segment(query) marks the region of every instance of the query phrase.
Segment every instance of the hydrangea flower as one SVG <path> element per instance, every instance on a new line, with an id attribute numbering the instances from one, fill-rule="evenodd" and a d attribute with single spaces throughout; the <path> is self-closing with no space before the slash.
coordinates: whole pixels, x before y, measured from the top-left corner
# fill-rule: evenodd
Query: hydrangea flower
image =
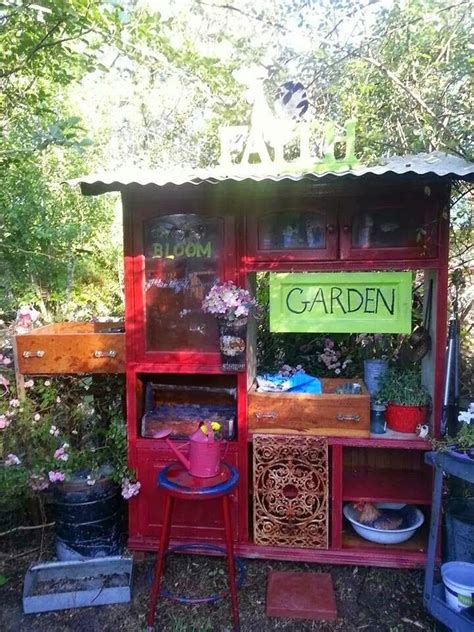
<path id="1" fill-rule="evenodd" d="M 50 482 L 52 483 L 59 482 L 63 482 L 65 479 L 65 475 L 64 473 L 60 471 L 55 471 L 53 470 L 48 472 L 48 477 Z"/>
<path id="2" fill-rule="evenodd" d="M 133 482 L 128 478 L 123 478 L 122 481 L 122 491 L 121 493 L 123 498 L 127 500 L 139 494 L 139 492 L 142 484 L 138 481 Z"/>
<path id="3" fill-rule="evenodd" d="M 256 306 L 256 301 L 247 290 L 237 287 L 231 280 L 224 283 L 213 285 L 211 289 L 206 296 L 202 304 L 202 308 L 204 312 L 223 317 L 224 319 L 232 322 L 237 319 L 243 320 L 247 318 L 252 308 Z"/>

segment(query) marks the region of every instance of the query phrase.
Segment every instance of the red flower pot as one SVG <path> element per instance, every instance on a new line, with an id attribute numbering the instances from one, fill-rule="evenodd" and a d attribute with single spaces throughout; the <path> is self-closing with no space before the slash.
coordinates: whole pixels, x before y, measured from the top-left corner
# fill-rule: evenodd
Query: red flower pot
<path id="1" fill-rule="evenodd" d="M 386 408 L 385 417 L 389 428 L 394 431 L 408 433 L 415 433 L 416 425 L 425 423 L 428 411 L 428 406 L 412 406 L 389 403 Z"/>

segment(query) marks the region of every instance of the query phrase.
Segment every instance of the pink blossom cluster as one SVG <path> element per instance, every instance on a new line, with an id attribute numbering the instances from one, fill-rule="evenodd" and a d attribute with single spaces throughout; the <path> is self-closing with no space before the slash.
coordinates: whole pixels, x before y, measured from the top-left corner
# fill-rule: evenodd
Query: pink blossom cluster
<path id="1" fill-rule="evenodd" d="M 25 333 L 33 328 L 34 324 L 39 325 L 39 318 L 40 314 L 37 310 L 30 306 L 23 306 L 17 311 L 16 320 L 16 324 L 15 328 L 17 333 Z"/>
<path id="2" fill-rule="evenodd" d="M 122 491 L 121 493 L 123 498 L 127 500 L 135 496 L 140 492 L 141 484 L 139 481 L 132 482 L 129 478 L 123 478 L 122 481 Z"/>
<path id="3" fill-rule="evenodd" d="M 56 460 L 60 460 L 65 462 L 69 460 L 69 455 L 67 451 L 69 447 L 69 444 L 65 443 L 63 445 L 54 452 L 54 457 Z"/>
<path id="4" fill-rule="evenodd" d="M 2 354 L 0 354 L 0 364 L 6 366 L 10 365 L 12 362 L 12 360 L 6 356 L 5 356 Z"/>
<path id="5" fill-rule="evenodd" d="M 219 316 L 223 316 L 226 320 L 232 321 L 238 319 L 243 319 L 247 318 L 252 307 L 256 306 L 256 302 L 247 290 L 237 287 L 231 280 L 221 284 L 215 284 L 206 296 L 202 304 L 202 308 L 204 312 Z"/>
<path id="6" fill-rule="evenodd" d="M 56 470 L 52 470 L 48 472 L 48 477 L 50 482 L 52 483 L 59 482 L 63 482 L 65 479 L 65 475 L 63 472 Z"/>
<path id="7" fill-rule="evenodd" d="M 339 375 L 352 361 L 349 357 L 342 361 L 342 352 L 335 348 L 335 342 L 329 338 L 325 338 L 323 352 L 319 354 L 318 360 L 325 365 L 326 369 L 333 370 L 336 375 Z"/>
<path id="8" fill-rule="evenodd" d="M 2 430 L 7 428 L 10 426 L 11 420 L 8 415 L 4 414 L 1 414 L 0 417 L 0 430 Z"/>
<path id="9" fill-rule="evenodd" d="M 32 490 L 38 492 L 43 491 L 49 487 L 49 481 L 44 475 L 40 474 L 32 474 L 29 476 L 28 483 Z"/>
<path id="10" fill-rule="evenodd" d="M 21 461 L 18 456 L 12 453 L 9 453 L 5 459 L 4 461 L 4 465 L 7 466 L 11 466 L 20 465 Z"/>

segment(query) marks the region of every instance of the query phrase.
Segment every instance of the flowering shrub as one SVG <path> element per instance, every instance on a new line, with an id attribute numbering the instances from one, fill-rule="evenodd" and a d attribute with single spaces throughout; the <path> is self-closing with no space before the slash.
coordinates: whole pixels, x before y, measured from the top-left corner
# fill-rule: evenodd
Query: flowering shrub
<path id="1" fill-rule="evenodd" d="M 256 301 L 247 290 L 237 287 L 231 280 L 221 284 L 215 284 L 206 296 L 202 304 L 202 308 L 205 313 L 209 313 L 222 318 L 228 322 L 232 322 L 236 320 L 244 321 L 247 319 L 251 309 L 257 306 Z"/>
<path id="2" fill-rule="evenodd" d="M 126 499 L 138 493 L 141 484 L 134 481 L 133 473 L 127 468 L 126 435 L 123 417 L 123 379 L 118 376 L 98 376 L 93 379 L 89 376 L 44 378 L 27 379 L 24 384 L 26 397 L 20 400 L 16 395 L 13 372 L 12 351 L 8 332 L 0 348 L 0 482 L 3 493 L 10 497 L 19 496 L 27 492 L 40 492 L 46 490 L 50 485 L 77 478 L 84 479 L 91 486 L 101 477 L 108 476 L 122 485 L 122 494 Z M 30 328 L 36 320 L 29 312 L 20 314 L 22 326 Z"/>

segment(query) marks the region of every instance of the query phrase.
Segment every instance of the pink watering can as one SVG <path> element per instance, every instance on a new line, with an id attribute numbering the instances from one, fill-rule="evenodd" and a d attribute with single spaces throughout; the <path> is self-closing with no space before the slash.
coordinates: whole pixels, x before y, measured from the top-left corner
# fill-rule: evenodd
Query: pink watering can
<path id="1" fill-rule="evenodd" d="M 168 437 L 171 432 L 171 428 L 165 427 L 153 435 L 154 438 L 159 439 L 163 438 L 168 446 L 176 455 L 181 462 L 191 475 L 196 477 L 209 478 L 217 475 L 220 471 L 221 451 L 221 442 L 215 439 L 213 430 L 210 422 L 206 421 L 204 423 L 207 429 L 207 435 L 200 429 L 201 423 L 198 428 L 189 438 L 189 446 L 188 459 L 184 456 Z"/>

